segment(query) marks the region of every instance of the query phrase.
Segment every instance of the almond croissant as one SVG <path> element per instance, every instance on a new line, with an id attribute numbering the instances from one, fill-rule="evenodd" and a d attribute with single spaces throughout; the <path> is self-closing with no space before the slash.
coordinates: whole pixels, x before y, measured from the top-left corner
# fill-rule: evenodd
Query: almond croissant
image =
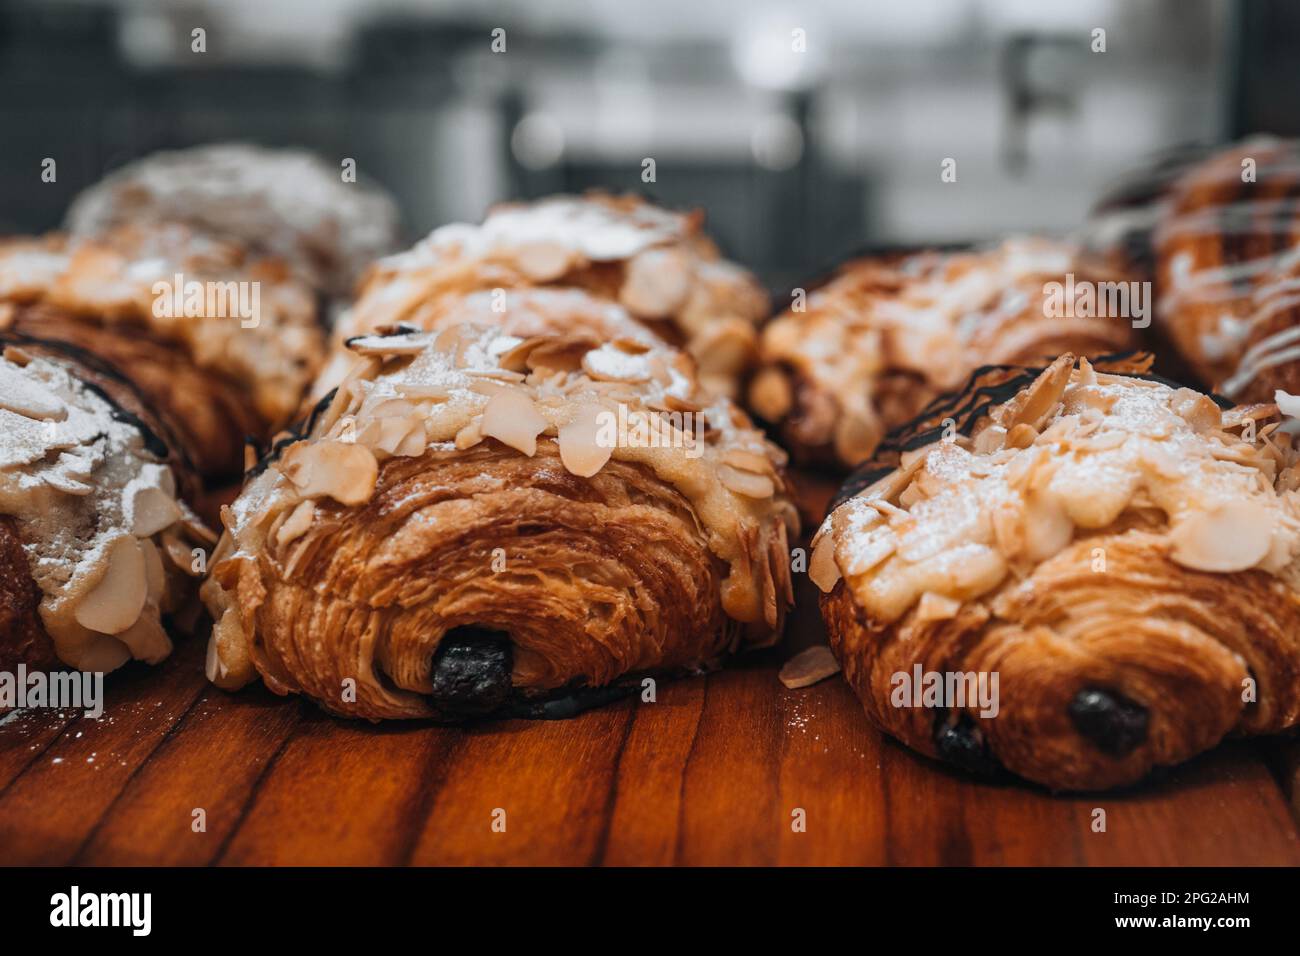
<path id="1" fill-rule="evenodd" d="M 202 594 L 216 621 L 209 650 L 208 676 L 222 687 L 234 689 L 259 676 L 276 693 L 304 693 L 335 714 L 369 718 L 456 717 L 502 712 L 578 688 L 600 688 L 640 675 L 710 666 L 730 650 L 775 641 L 792 598 L 788 544 L 797 522 L 782 473 L 784 458 L 729 401 L 709 396 L 699 385 L 688 357 L 647 337 L 594 342 L 590 336 L 543 334 L 525 338 L 482 326 L 455 325 L 437 332 L 403 331 L 354 339 L 349 347 L 363 360 L 321 405 L 300 433 L 279 442 L 223 516 L 226 529 Z"/>
<path id="2" fill-rule="evenodd" d="M 1044 371 L 985 369 L 962 394 L 936 404 L 892 442 L 882 475 L 865 474 L 822 525 L 809 570 L 818 585 L 832 648 L 873 723 L 923 753 L 975 770 L 1005 769 L 1055 789 L 1097 789 L 1133 783 L 1154 768 L 1183 762 L 1232 733 L 1275 733 L 1300 723 L 1300 468 L 1273 405 L 1224 408 L 1203 394 L 1142 375 L 1105 372 L 1066 354 Z"/>
<path id="3" fill-rule="evenodd" d="M 281 261 L 254 256 L 238 244 L 212 239 L 179 225 L 123 226 L 95 239 L 71 239 L 58 235 L 0 242 L 0 329 L 67 343 L 105 359 L 130 378 L 134 385 L 175 424 L 183 452 L 207 480 L 219 481 L 240 474 L 245 437 L 266 438 L 290 421 L 323 357 L 323 334 L 318 327 L 315 298 L 307 286 L 293 279 Z"/>
<path id="4" fill-rule="evenodd" d="M 1238 402 L 1273 402 L 1276 391 L 1300 392 L 1300 169 L 1300 143 L 1259 137 L 1217 152 L 1185 172 L 1171 186 L 1154 233 L 1160 327 L 1202 380 Z"/>
<path id="5" fill-rule="evenodd" d="M 173 645 L 161 622 L 162 614 L 183 610 L 202 566 L 193 551 L 216 542 L 188 508 L 183 496 L 195 486 L 184 460 L 176 453 L 167 422 L 130 383 L 109 366 L 65 346 L 0 332 L 0 672 L 13 673 L 20 664 L 33 669 L 73 668 L 107 672 L 133 658 L 153 663 L 167 656 Z"/>
<path id="6" fill-rule="evenodd" d="M 1050 358 L 1067 348 L 1093 356 L 1133 347 L 1133 326 L 1142 322 L 1131 301 L 1121 315 L 1106 314 L 1109 287 L 1129 295 L 1127 277 L 1079 255 L 1073 247 L 1045 240 L 1010 240 L 988 251 L 950 254 L 930 253 L 857 260 L 846 265 L 829 281 L 765 326 L 760 342 L 759 369 L 749 387 L 749 403 L 759 417 L 776 425 L 797 460 L 851 467 L 867 459 L 886 432 L 914 417 L 933 397 L 958 386 L 974 368 L 991 363 L 1029 362 Z M 1092 306 L 1086 305 L 1075 289 L 1094 295 Z"/>
<path id="7" fill-rule="evenodd" d="M 97 237 L 124 225 L 151 226 L 181 223 L 198 233 L 233 242 L 258 254 L 284 262 L 297 278 L 329 298 L 347 299 L 363 270 L 377 258 L 400 247 L 397 207 L 383 191 L 344 179 L 341 168 L 333 168 L 309 152 L 292 149 L 271 149 L 243 143 L 218 143 L 153 154 L 126 164 L 80 194 L 72 203 L 66 219 L 67 230 L 77 237 Z"/>
<path id="8" fill-rule="evenodd" d="M 337 340 L 400 324 L 424 327 L 430 314 L 443 308 L 442 298 L 492 290 L 507 302 L 516 289 L 539 286 L 576 288 L 618 305 L 670 343 L 684 347 L 696 361 L 702 383 L 719 394 L 735 395 L 740 377 L 753 361 L 757 325 L 768 313 L 767 293 L 747 271 L 723 259 L 702 230 L 702 215 L 671 213 L 632 196 L 556 196 L 529 203 L 511 203 L 495 206 L 481 225 L 453 224 L 439 228 L 412 249 L 376 262 L 362 282 L 355 307 L 339 321 Z"/>

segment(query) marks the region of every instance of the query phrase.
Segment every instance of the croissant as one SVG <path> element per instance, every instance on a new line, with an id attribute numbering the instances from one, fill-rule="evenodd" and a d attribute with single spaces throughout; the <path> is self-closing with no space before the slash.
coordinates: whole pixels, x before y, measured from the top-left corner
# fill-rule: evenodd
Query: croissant
<path id="1" fill-rule="evenodd" d="M 238 688 L 258 676 L 277 693 L 303 693 L 334 713 L 371 719 L 430 717 L 447 719 L 544 707 L 645 675 L 710 667 L 731 650 L 774 642 L 792 598 L 788 544 L 798 522 L 783 476 L 784 456 L 728 401 L 701 388 L 687 355 L 657 343 L 625 338 L 595 344 L 583 335 L 513 336 L 494 328 L 459 325 L 438 332 L 402 331 L 353 339 L 349 347 L 365 361 L 320 405 L 299 434 L 279 442 L 223 516 L 225 529 L 202 595 L 215 621 L 208 657 L 208 677 L 226 689 Z"/>
<path id="2" fill-rule="evenodd" d="M 1168 215 L 1173 185 L 1189 170 L 1212 154 L 1213 148 L 1200 144 L 1183 144 L 1156 154 L 1143 166 L 1120 179 L 1098 201 L 1077 236 L 1085 253 L 1101 260 L 1118 270 L 1146 280 L 1153 279 L 1156 271 L 1154 232 L 1161 220 Z"/>
<path id="3" fill-rule="evenodd" d="M 1160 326 L 1182 356 L 1202 380 L 1237 401 L 1272 401 L 1274 390 L 1296 384 L 1297 333 L 1293 299 L 1296 264 L 1295 248 L 1300 241 L 1300 219 L 1295 206 L 1300 194 L 1300 144 L 1260 137 L 1218 151 L 1175 180 L 1154 234 Z"/>
<path id="4" fill-rule="evenodd" d="M 986 252 L 948 254 L 931 253 L 857 260 L 846 265 L 831 280 L 772 321 L 761 334 L 759 368 L 749 387 L 750 405 L 758 416 L 776 426 L 797 461 L 850 467 L 867 460 L 887 431 L 911 419 L 933 398 L 960 385 L 972 370 L 984 364 L 1027 362 L 1049 358 L 1068 348 L 1090 356 L 1129 349 L 1134 343 L 1132 327 L 1144 321 L 1136 314 L 1102 315 L 1098 306 L 1075 311 L 1072 290 L 1090 288 L 1097 301 L 1108 283 L 1126 283 L 1126 277 L 1080 255 L 1073 247 L 1044 240 L 1010 240 Z"/>
<path id="5" fill-rule="evenodd" d="M 1210 748 L 1228 734 L 1273 734 L 1300 721 L 1300 475 L 1295 451 L 1273 405 L 1224 407 L 1200 393 L 1143 374 L 1106 372 L 1066 354 L 1044 370 L 985 368 L 962 393 L 934 405 L 890 442 L 898 467 L 861 475 L 827 518 L 815 539 L 809 574 L 818 585 L 832 649 L 874 724 L 921 752 L 978 772 L 1005 770 L 1058 790 L 1098 789 L 1123 785 Z"/>
<path id="6" fill-rule="evenodd" d="M 299 279 L 332 298 L 348 297 L 361 273 L 373 260 L 400 247 L 397 207 L 383 191 L 355 182 L 344 182 L 342 169 L 332 168 L 309 152 L 225 143 L 157 153 L 127 164 L 83 192 L 72 203 L 65 223 L 70 234 L 93 238 L 123 225 L 186 224 L 198 232 L 227 240 L 288 264 Z"/>
<path id="7" fill-rule="evenodd" d="M 503 291 L 538 285 L 576 287 L 618 304 L 669 342 L 683 347 L 695 358 L 702 383 L 721 394 L 735 395 L 740 377 L 753 360 L 757 325 L 768 313 L 767 295 L 750 273 L 720 258 L 716 247 L 701 231 L 702 215 L 668 212 L 632 196 L 616 197 L 592 194 L 582 197 L 558 196 L 532 202 L 497 205 L 481 225 L 455 224 L 439 228 L 409 251 L 378 261 L 363 278 L 355 307 L 339 321 L 337 341 L 402 323 L 422 327 L 426 313 L 442 309 L 441 297 L 485 290 Z"/>
<path id="8" fill-rule="evenodd" d="M 60 235 L 0 242 L 0 329 L 68 343 L 103 358 L 127 375 L 152 405 L 164 410 L 176 426 L 183 452 L 205 478 L 216 481 L 241 473 L 245 436 L 266 437 L 290 421 L 324 356 L 324 343 L 311 290 L 290 276 L 282 262 L 252 255 L 235 243 L 212 239 L 175 224 L 162 226 L 124 226 L 95 239 L 71 239 Z"/>
<path id="9" fill-rule="evenodd" d="M 193 552 L 217 541 L 187 507 L 184 495 L 194 487 L 192 475 L 173 445 L 169 426 L 130 382 L 105 363 L 59 344 L 0 332 L 0 671 L 13 674 L 20 664 L 37 671 L 65 666 L 92 671 L 110 671 L 133 658 L 155 663 L 169 654 L 172 644 L 160 621 L 163 614 L 182 611 L 197 587 L 194 579 L 202 568 Z"/>

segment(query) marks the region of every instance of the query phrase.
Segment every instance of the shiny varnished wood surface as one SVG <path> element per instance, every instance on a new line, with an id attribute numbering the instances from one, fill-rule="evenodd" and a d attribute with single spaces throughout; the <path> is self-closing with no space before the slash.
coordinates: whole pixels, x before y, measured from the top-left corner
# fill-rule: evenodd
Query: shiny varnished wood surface
<path id="1" fill-rule="evenodd" d="M 1059 797 L 1026 785 L 978 783 L 912 754 L 874 731 L 840 678 L 791 692 L 775 676 L 793 649 L 822 639 L 813 588 L 802 578 L 798 611 L 784 646 L 748 656 L 726 671 L 660 686 L 655 704 L 630 700 L 562 722 L 508 722 L 457 729 L 419 724 L 376 726 L 339 721 L 296 699 L 280 699 L 260 688 L 229 696 L 203 680 L 201 641 L 189 641 L 158 670 L 134 666 L 109 680 L 107 713 L 100 721 L 46 711 L 21 713 L 0 725 L 0 863 L 127 864 L 1300 864 L 1295 742 L 1234 741 L 1152 783 L 1118 794 Z M 817 511 L 829 486 L 804 484 L 808 509 Z M 1106 833 L 1091 828 L 1095 808 L 1106 810 Z M 493 814 L 505 810 L 506 832 L 493 832 Z M 206 832 L 192 829 L 196 808 L 205 811 Z M 795 810 L 805 813 L 806 832 L 791 829 Z"/>

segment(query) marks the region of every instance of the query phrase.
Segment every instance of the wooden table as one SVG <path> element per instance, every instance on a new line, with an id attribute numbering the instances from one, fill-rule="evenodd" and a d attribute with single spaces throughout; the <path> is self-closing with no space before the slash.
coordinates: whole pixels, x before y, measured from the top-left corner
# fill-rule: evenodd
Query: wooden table
<path id="1" fill-rule="evenodd" d="M 258 687 L 232 696 L 210 686 L 202 675 L 203 642 L 189 640 L 159 669 L 132 666 L 109 679 L 106 715 L 97 722 L 72 713 L 22 712 L 0 725 L 0 863 L 199 864 L 1299 864 L 1295 741 L 1233 741 L 1151 783 L 1117 794 L 1058 797 L 1027 785 L 978 783 L 913 754 L 873 730 L 841 678 L 792 692 L 779 683 L 776 672 L 792 650 L 823 639 L 812 585 L 801 575 L 798 610 L 784 646 L 744 657 L 722 673 L 660 685 L 656 704 L 630 700 L 562 722 L 512 721 L 463 729 L 414 724 L 369 725 L 330 718 L 299 699 L 280 699 Z M 824 482 L 805 483 L 805 503 L 816 512 L 830 489 Z M 1093 809 L 1106 809 L 1107 832 L 1092 832 Z M 804 810 L 806 832 L 791 830 L 795 809 Z M 505 810 L 505 833 L 492 829 L 497 810 Z M 206 828 L 195 833 L 196 810 L 202 810 Z"/>

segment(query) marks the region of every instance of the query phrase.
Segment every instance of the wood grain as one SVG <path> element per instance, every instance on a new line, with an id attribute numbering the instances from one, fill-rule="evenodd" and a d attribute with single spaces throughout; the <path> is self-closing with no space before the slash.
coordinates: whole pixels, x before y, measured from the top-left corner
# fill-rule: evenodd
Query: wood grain
<path id="1" fill-rule="evenodd" d="M 231 696 L 208 686 L 202 675 L 203 641 L 189 640 L 160 668 L 131 667 L 109 679 L 106 716 L 97 722 L 73 713 L 25 711 L 0 724 L 0 863 L 204 864 L 911 865 L 937 864 L 1006 865 L 1300 865 L 1300 836 L 1288 802 L 1296 805 L 1296 741 L 1235 741 L 1155 781 L 1122 793 L 1060 797 L 1028 785 L 979 783 L 915 755 L 871 729 L 855 697 L 838 677 L 801 690 L 785 690 L 776 677 L 780 665 L 795 649 L 824 640 L 811 585 L 801 577 L 798 608 L 783 646 L 747 656 L 717 674 L 658 684 L 654 703 L 633 699 L 561 722 L 510 721 L 456 728 L 419 724 L 373 725 L 336 720 L 300 700 L 279 698 L 258 687 Z M 801 485 L 808 511 L 817 511 L 833 486 L 816 480 Z M 1093 832 L 1094 810 L 1105 810 L 1106 832 Z M 806 825 L 802 833 L 791 827 L 798 812 Z"/>

